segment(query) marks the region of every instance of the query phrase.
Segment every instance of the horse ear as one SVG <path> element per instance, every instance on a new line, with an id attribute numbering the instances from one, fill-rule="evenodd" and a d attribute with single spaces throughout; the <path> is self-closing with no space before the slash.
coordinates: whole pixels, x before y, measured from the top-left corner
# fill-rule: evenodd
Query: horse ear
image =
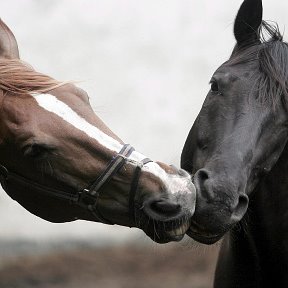
<path id="1" fill-rule="evenodd" d="M 11 31 L 4 22 L 0 19 L 0 58 L 13 59 L 18 58 L 19 60 L 19 54 L 17 42 L 15 37 Z"/>
<path id="2" fill-rule="evenodd" d="M 262 0 L 245 0 L 242 4 L 239 10 L 235 20 L 234 27 L 234 35 L 237 41 L 238 46 L 242 46 L 251 42 L 259 40 L 260 37 L 259 32 L 259 28 L 262 22 L 263 10 L 262 4 Z"/>

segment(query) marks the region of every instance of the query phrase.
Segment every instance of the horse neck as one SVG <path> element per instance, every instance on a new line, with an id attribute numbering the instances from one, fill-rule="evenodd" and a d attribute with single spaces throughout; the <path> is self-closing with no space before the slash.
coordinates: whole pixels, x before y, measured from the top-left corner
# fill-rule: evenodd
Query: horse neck
<path id="1" fill-rule="evenodd" d="M 287 143 L 279 159 L 269 174 L 260 182 L 258 187 L 255 192 L 254 196 L 251 197 L 251 209 L 252 221 L 256 222 L 258 228 L 257 232 L 261 230 L 265 234 L 261 240 L 261 241 L 266 240 L 272 245 L 277 244 L 280 248 L 288 239 L 288 234 L 284 232 L 288 230 L 288 215 L 287 213 L 288 201 L 288 145 Z M 275 247 L 273 246 L 274 252 L 275 255 Z M 288 246 L 286 249 L 288 253 Z"/>
<path id="2" fill-rule="evenodd" d="M 288 282 L 288 224 L 288 160 L 288 145 L 287 143 L 279 159 L 271 171 L 266 177 L 262 179 L 258 186 L 251 195 L 250 200 L 249 209 L 239 226 L 234 227 L 225 237 L 221 249 L 216 275 L 216 279 L 221 278 L 222 270 L 227 268 L 231 273 L 231 277 L 226 278 L 236 283 L 250 283 L 254 287 L 285 287 Z M 245 274 L 245 277 L 240 276 Z"/>

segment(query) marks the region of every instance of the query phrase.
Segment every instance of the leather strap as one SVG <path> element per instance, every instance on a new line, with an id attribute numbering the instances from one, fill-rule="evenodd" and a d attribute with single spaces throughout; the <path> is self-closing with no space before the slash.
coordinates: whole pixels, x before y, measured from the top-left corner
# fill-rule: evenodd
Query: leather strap
<path id="1" fill-rule="evenodd" d="M 86 208 L 96 217 L 103 223 L 112 224 L 112 223 L 103 217 L 101 213 L 97 207 L 97 203 L 100 195 L 101 189 L 104 184 L 108 183 L 113 176 L 123 167 L 127 159 L 135 149 L 129 144 L 125 144 L 122 148 L 120 152 L 112 159 L 106 168 L 102 173 L 95 181 L 91 186 L 78 193 L 79 197 L 77 204 L 82 207 Z"/>
<path id="2" fill-rule="evenodd" d="M 141 173 L 141 171 L 144 165 L 153 161 L 148 158 L 146 158 L 141 161 L 142 162 L 137 163 L 134 173 L 134 176 L 131 184 L 129 201 L 129 205 L 130 217 L 136 221 L 135 209 L 136 199 L 137 190 Z"/>
<path id="3" fill-rule="evenodd" d="M 90 211 L 98 221 L 108 224 L 113 224 L 103 217 L 97 207 L 97 203 L 103 186 L 111 180 L 111 179 L 125 164 L 134 150 L 132 146 L 128 144 L 125 144 L 117 155 L 113 157 L 113 158 L 105 169 L 97 179 L 93 182 L 91 186 L 80 191 L 73 192 L 69 192 L 54 188 L 47 187 L 39 183 L 33 181 L 16 173 L 10 171 L 4 166 L 0 164 L 0 181 L 4 190 L 9 194 L 9 187 L 21 187 L 25 189 L 31 189 L 38 193 L 46 194 L 46 195 L 63 200 L 69 201 L 71 203 L 79 206 Z M 146 158 L 139 162 L 130 161 L 131 163 L 135 163 L 136 165 L 129 195 L 129 208 L 131 217 L 135 220 L 135 199 L 142 167 L 146 164 L 153 161 L 147 158 Z"/>

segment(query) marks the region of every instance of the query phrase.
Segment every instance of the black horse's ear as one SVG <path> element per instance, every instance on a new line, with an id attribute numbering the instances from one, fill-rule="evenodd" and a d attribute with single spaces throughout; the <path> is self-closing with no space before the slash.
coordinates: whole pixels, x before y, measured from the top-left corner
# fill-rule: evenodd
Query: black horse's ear
<path id="1" fill-rule="evenodd" d="M 263 10 L 262 4 L 262 0 L 245 0 L 242 4 L 239 10 L 235 20 L 234 27 L 234 34 L 237 41 L 238 46 L 242 46 L 253 42 L 259 40 L 260 37 L 259 32 L 259 28 L 262 22 Z"/>

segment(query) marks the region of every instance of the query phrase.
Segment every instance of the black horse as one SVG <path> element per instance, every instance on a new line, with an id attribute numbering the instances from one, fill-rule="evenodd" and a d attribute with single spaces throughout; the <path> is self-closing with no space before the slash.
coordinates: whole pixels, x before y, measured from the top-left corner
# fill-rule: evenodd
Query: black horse
<path id="1" fill-rule="evenodd" d="M 194 180 L 197 191 L 196 211 L 188 235 L 198 241 L 207 244 L 216 243 L 225 233 L 216 270 L 215 287 L 227 288 L 250 287 L 288 287 L 288 125 L 288 44 L 284 42 L 276 24 L 269 24 L 262 20 L 262 0 L 244 0 L 234 23 L 234 33 L 237 43 L 229 60 L 220 66 L 211 79 L 211 88 L 186 141 L 182 154 L 182 168 L 194 174 Z"/>

